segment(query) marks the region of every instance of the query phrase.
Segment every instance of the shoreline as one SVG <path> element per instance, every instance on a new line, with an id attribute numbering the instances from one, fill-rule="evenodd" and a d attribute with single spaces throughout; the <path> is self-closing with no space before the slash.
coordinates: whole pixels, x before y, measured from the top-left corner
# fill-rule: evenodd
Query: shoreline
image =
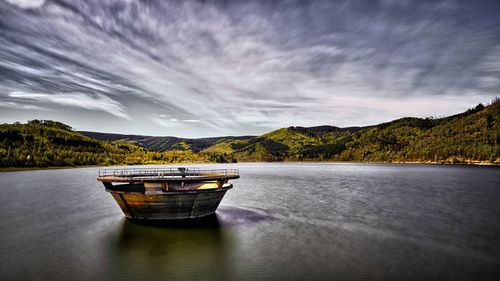
<path id="1" fill-rule="evenodd" d="M 415 165 L 445 165 L 468 166 L 500 166 L 500 163 L 495 163 L 476 161 L 465 163 L 438 162 L 428 161 L 406 161 L 384 162 L 367 162 L 345 161 L 240 161 L 242 162 L 233 163 L 193 162 L 168 163 L 148 164 L 128 165 L 124 164 L 110 165 L 109 166 L 103 165 L 88 165 L 66 166 L 37 167 L 8 167 L 0 168 L 0 172 L 32 171 L 39 170 L 48 170 L 71 169 L 82 168 L 105 167 L 128 166 L 132 167 L 137 166 L 154 166 L 161 165 L 204 164 L 227 164 L 250 163 L 335 163 L 340 164 L 344 163 L 349 164 L 392 164 Z"/>

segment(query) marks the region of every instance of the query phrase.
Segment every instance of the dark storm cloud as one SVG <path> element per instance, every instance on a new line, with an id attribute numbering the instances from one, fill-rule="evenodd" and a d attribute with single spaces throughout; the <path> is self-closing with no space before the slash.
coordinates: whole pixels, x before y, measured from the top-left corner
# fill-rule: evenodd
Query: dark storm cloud
<path id="1" fill-rule="evenodd" d="M 98 124 L 90 125 L 72 112 L 79 111 L 95 112 L 94 118 L 106 118 L 116 131 L 158 134 L 158 126 L 166 127 L 164 133 L 182 135 L 244 134 L 259 133 L 281 126 L 331 124 L 345 126 L 370 124 L 408 115 L 441 115 L 454 113 L 498 95 L 500 87 L 500 6 L 497 1 L 147 1 L 82 1 L 0 0 L 0 119 L 46 117 L 55 118 L 86 129 L 103 130 Z"/>

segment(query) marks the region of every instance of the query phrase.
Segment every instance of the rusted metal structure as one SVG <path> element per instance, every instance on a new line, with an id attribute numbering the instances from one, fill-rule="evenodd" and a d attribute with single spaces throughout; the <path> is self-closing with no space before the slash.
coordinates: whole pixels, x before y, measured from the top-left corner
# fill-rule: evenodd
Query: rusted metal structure
<path id="1" fill-rule="evenodd" d="M 197 218 L 206 216 L 214 213 L 227 190 L 233 187 L 227 180 L 239 178 L 239 171 L 235 169 L 212 169 L 180 168 L 175 169 L 169 168 L 150 168 L 140 169 L 135 168 L 131 169 L 124 169 L 102 170 L 98 172 L 97 180 L 103 183 L 107 191 L 111 194 L 127 217 L 134 219 L 163 220 Z"/>

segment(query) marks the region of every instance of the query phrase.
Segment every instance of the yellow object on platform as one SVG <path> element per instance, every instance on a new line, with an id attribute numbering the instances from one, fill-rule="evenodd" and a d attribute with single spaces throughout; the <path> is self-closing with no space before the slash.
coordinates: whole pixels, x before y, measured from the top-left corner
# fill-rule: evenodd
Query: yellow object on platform
<path id="1" fill-rule="evenodd" d="M 206 183 L 197 188 L 198 190 L 203 189 L 214 189 L 218 188 L 218 187 L 217 183 Z"/>

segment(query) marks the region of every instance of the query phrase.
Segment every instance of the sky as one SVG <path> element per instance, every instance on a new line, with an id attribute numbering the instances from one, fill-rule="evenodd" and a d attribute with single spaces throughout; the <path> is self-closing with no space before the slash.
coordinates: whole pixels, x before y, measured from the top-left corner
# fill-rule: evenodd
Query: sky
<path id="1" fill-rule="evenodd" d="M 440 117 L 461 112 L 480 103 L 487 103 L 500 94 L 500 0 L 453 1 L 368 0 L 364 1 L 225 1 L 11 0 L 0 0 L 0 123 L 24 122 L 33 119 L 48 119 L 60 121 L 80 130 L 162 136 L 199 137 L 230 135 L 258 135 L 281 127 L 331 125 L 342 127 L 371 125 L 407 116 L 422 117 Z"/>

